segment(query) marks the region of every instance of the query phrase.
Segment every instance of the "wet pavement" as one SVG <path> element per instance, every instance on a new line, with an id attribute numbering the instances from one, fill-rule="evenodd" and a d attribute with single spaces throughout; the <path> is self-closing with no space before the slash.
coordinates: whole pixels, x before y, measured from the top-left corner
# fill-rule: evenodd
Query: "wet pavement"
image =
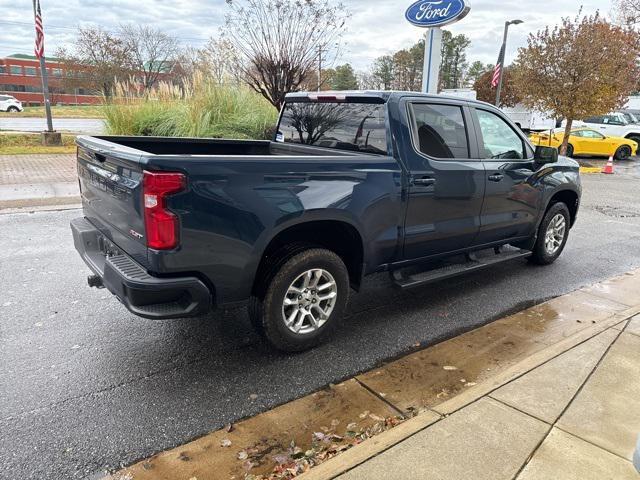
<path id="1" fill-rule="evenodd" d="M 114 469 L 186 442 L 242 418 L 261 412 L 378 366 L 422 346 L 430 345 L 527 307 L 640 266 L 640 196 L 638 190 L 640 170 L 634 165 L 613 176 L 585 175 L 583 204 L 564 255 L 553 265 L 542 269 L 519 261 L 493 268 L 490 275 L 477 273 L 406 292 L 393 290 L 384 275 L 368 278 L 363 292 L 353 296 L 345 323 L 327 345 L 299 355 L 284 355 L 272 352 L 254 334 L 242 309 L 226 310 L 201 319 L 170 321 L 142 320 L 128 313 L 110 294 L 85 287 L 88 271 L 73 249 L 68 223 L 79 211 L 0 215 L 0 364 L 0 478 L 82 478 L 99 476 L 106 469 Z M 620 301 L 593 294 L 599 299 L 594 312 L 606 310 Z"/>

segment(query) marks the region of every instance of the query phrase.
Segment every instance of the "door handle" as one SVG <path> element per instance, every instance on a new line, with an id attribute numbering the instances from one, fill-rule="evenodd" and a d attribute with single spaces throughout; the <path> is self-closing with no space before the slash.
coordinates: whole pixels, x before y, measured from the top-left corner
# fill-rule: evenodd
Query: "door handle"
<path id="1" fill-rule="evenodd" d="M 436 179 L 431 177 L 423 177 L 419 178 L 413 178 L 411 183 L 414 185 L 419 186 L 431 186 L 435 184 L 436 183 Z"/>
<path id="2" fill-rule="evenodd" d="M 504 175 L 502 174 L 493 174 L 488 177 L 488 179 L 491 181 L 496 182 L 500 182 L 504 177 Z"/>

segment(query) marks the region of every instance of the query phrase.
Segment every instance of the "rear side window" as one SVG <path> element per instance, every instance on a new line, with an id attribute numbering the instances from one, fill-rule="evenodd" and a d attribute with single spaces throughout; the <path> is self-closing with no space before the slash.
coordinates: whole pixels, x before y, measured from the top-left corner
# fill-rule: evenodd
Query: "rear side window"
<path id="1" fill-rule="evenodd" d="M 601 116 L 595 116 L 593 117 L 589 117 L 585 119 L 584 120 L 585 123 L 602 124 L 603 122 L 603 117 Z"/>
<path id="2" fill-rule="evenodd" d="M 385 114 L 387 107 L 383 104 L 353 103 L 334 103 L 294 102 L 285 104 L 282 114 L 276 140 L 292 143 L 345 150 L 381 154 L 387 154 L 387 144 Z"/>
<path id="3" fill-rule="evenodd" d="M 414 128 L 416 135 L 415 141 L 417 149 L 429 157 L 445 159 L 452 158 L 469 158 L 469 147 L 466 127 L 461 106 L 430 104 L 416 104 L 411 105 L 413 114 Z"/>

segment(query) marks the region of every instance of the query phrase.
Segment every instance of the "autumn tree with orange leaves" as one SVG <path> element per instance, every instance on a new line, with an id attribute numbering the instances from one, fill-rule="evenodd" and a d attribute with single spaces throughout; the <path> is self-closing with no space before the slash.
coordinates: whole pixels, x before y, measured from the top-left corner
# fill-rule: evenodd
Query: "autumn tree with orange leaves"
<path id="1" fill-rule="evenodd" d="M 529 36 L 527 46 L 520 49 L 513 67 L 514 87 L 520 92 L 523 104 L 535 110 L 550 112 L 551 117 L 566 119 L 566 126 L 560 152 L 565 155 L 573 122 L 594 115 L 605 114 L 623 106 L 628 95 L 634 90 L 640 71 L 637 61 L 640 50 L 640 36 L 629 27 L 613 25 L 597 14 L 580 18 L 580 13 L 575 19 L 563 18 L 562 24 L 552 29 L 547 28 Z"/>

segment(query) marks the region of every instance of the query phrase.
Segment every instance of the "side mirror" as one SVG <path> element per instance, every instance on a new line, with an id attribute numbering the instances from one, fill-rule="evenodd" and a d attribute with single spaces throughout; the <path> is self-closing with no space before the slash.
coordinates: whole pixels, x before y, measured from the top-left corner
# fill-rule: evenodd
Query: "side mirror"
<path id="1" fill-rule="evenodd" d="M 541 164 L 554 163 L 558 162 L 558 149 L 554 147 L 546 146 L 536 146 L 534 158 L 536 162 Z"/>

